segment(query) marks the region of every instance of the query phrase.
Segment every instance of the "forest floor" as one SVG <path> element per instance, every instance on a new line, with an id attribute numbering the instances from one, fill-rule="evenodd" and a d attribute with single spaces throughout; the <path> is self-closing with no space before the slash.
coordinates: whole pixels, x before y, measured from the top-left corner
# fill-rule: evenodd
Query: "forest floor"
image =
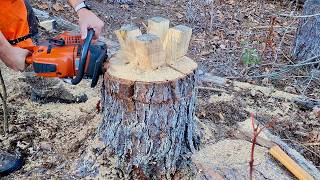
<path id="1" fill-rule="evenodd" d="M 184 24 L 193 28 L 193 33 L 188 55 L 198 62 L 201 75 L 208 74 L 268 87 L 298 95 L 302 94 L 315 99 L 320 99 L 319 81 L 314 79 L 301 79 L 300 77 L 309 77 L 311 73 L 301 70 L 275 77 L 269 74 L 291 63 L 291 51 L 298 23 L 297 19 L 279 16 L 281 14 L 299 13 L 300 9 L 288 1 L 246 0 L 237 1 L 231 0 L 222 1 L 206 4 L 205 1 L 183 0 L 158 4 L 153 4 L 148 1 L 141 0 L 130 5 L 91 1 L 93 9 L 106 23 L 106 29 L 102 36 L 116 43 L 113 31 L 128 23 L 136 23 L 143 30 L 148 18 L 156 16 L 162 16 L 171 20 L 171 25 Z M 44 104 L 30 101 L 31 87 L 22 73 L 17 73 L 7 69 L 2 63 L 1 68 L 8 88 L 10 119 L 10 137 L 0 137 L 0 146 L 5 150 L 13 151 L 17 149 L 26 157 L 25 165 L 22 169 L 6 178 L 11 179 L 18 179 L 77 178 L 73 171 L 80 156 L 89 147 L 101 119 L 101 114 L 97 113 L 96 105 L 100 98 L 100 86 L 93 89 L 89 88 L 89 82 L 84 81 L 78 86 L 66 86 L 74 91 L 85 92 L 88 96 L 88 102 L 77 104 L 52 103 Z M 247 147 L 246 155 L 249 156 L 250 143 L 246 143 L 234 136 L 233 132 L 239 128 L 238 122 L 242 122 L 250 118 L 250 112 L 254 113 L 257 120 L 263 125 L 275 118 L 277 123 L 270 130 L 312 162 L 320 171 L 320 120 L 318 115 L 311 110 L 304 109 L 286 99 L 282 99 L 251 90 L 237 91 L 220 87 L 220 90 L 210 89 L 213 84 L 200 82 L 199 86 L 208 88 L 199 89 L 196 115 L 199 120 L 199 127 L 201 131 L 201 149 L 211 147 L 223 150 L 228 147 L 223 142 L 237 142 Z M 76 18 L 70 6 L 59 0 L 55 1 L 49 0 L 44 1 L 32 0 L 34 7 L 76 23 Z M 120 178 L 113 168 L 112 158 L 106 165 L 110 169 L 105 174 L 104 178 Z M 241 165 L 246 171 L 235 168 L 235 174 L 240 174 L 242 178 L 247 178 L 248 158 Z M 247 52 L 258 56 L 258 62 L 244 62 L 243 55 Z M 291 175 L 286 172 L 282 166 L 278 165 L 275 169 L 280 171 L 284 179 L 290 179 Z M 254 175 L 272 179 L 278 176 L 269 176 L 266 170 Z M 266 148 L 256 154 L 258 161 L 264 156 L 268 156 Z M 225 175 L 220 168 L 214 170 L 227 179 L 236 179 L 237 175 L 232 177 Z M 275 23 L 271 31 L 271 16 L 276 16 Z M 266 41 L 271 38 L 271 46 L 266 45 Z M 50 33 L 44 32 L 42 37 L 47 37 Z M 273 159 L 269 158 L 272 163 L 277 164 Z M 275 54 L 271 52 L 275 47 Z"/>

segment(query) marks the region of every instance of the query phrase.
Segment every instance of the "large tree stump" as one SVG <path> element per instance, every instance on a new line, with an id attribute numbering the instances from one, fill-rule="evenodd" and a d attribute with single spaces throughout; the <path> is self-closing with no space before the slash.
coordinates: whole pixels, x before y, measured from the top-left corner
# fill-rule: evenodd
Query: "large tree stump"
<path id="1" fill-rule="evenodd" d="M 313 58 L 320 55 L 320 17 L 319 15 L 313 16 L 312 15 L 320 13 L 320 0 L 307 0 L 304 5 L 303 15 L 307 16 L 305 17 L 300 19 L 300 24 L 296 37 L 294 46 L 293 53 L 296 59 L 300 61 L 309 60 L 314 60 Z"/>
<path id="2" fill-rule="evenodd" d="M 133 25 L 126 25 L 116 32 L 122 49 L 115 57 L 111 58 L 106 68 L 103 91 L 103 120 L 99 129 L 100 137 L 107 147 L 112 150 L 118 159 L 117 165 L 127 177 L 136 174 L 149 178 L 167 178 L 173 175 L 179 166 L 195 148 L 195 124 L 194 119 L 196 93 L 195 88 L 197 77 L 196 71 L 197 65 L 193 60 L 185 56 L 191 36 L 192 30 L 188 27 L 180 25 L 169 29 L 169 20 L 159 17 L 148 19 L 148 34 L 141 34 L 139 28 Z"/>

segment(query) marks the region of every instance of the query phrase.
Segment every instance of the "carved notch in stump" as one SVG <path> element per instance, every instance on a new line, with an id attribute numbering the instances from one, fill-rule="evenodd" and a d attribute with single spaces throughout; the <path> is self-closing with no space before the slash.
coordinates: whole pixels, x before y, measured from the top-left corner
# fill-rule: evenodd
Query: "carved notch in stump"
<path id="1" fill-rule="evenodd" d="M 195 150 L 195 124 L 194 119 L 196 93 L 195 88 L 197 77 L 196 73 L 197 65 L 193 60 L 185 56 L 190 39 L 192 30 L 188 27 L 180 25 L 169 29 L 169 20 L 157 17 L 149 20 L 148 34 L 142 34 L 135 26 L 127 25 L 116 31 L 121 45 L 121 50 L 109 62 L 105 74 L 103 94 L 103 120 L 99 129 L 101 139 L 115 154 L 118 160 L 116 165 L 128 176 L 138 172 L 147 177 L 153 177 L 164 178 L 174 174 L 191 152 Z"/>

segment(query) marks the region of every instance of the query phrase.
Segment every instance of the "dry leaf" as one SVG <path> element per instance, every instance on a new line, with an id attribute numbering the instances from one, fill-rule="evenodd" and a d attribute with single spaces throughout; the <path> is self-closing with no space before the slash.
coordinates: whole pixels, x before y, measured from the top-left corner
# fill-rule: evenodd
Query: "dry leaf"
<path id="1" fill-rule="evenodd" d="M 176 16 L 180 19 L 184 17 L 181 13 L 176 13 Z"/>
<path id="2" fill-rule="evenodd" d="M 64 9 L 62 5 L 60 3 L 56 3 L 51 7 L 56 11 L 62 11 Z"/>
<path id="3" fill-rule="evenodd" d="M 315 143 L 316 143 L 320 142 L 320 133 L 315 131 L 313 131 L 309 134 L 308 139 L 309 139 L 308 142 Z"/>
<path id="4" fill-rule="evenodd" d="M 228 4 L 233 5 L 236 3 L 235 0 L 229 0 L 228 3 Z"/>
<path id="5" fill-rule="evenodd" d="M 128 10 L 129 9 L 129 5 L 127 4 L 122 4 L 120 7 L 125 10 Z"/>
<path id="6" fill-rule="evenodd" d="M 38 6 L 39 9 L 45 10 L 49 8 L 48 5 L 49 4 L 43 3 L 39 3 Z"/>
<path id="7" fill-rule="evenodd" d="M 317 118 L 320 118 L 320 107 L 317 106 L 313 108 L 313 112 Z"/>

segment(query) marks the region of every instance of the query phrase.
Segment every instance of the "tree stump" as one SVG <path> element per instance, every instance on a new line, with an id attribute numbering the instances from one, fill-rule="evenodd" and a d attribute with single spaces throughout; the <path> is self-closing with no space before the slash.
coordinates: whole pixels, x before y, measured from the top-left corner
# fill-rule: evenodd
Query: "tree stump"
<path id="1" fill-rule="evenodd" d="M 310 15 L 319 14 L 320 12 L 320 0 L 307 0 L 304 5 L 303 15 L 307 16 L 305 17 L 300 19 L 300 24 L 296 37 L 294 46 L 293 53 L 296 59 L 300 61 L 309 60 L 314 60 L 315 58 L 316 57 L 320 55 L 320 16 L 308 16 Z"/>
<path id="2" fill-rule="evenodd" d="M 134 25 L 125 25 L 115 32 L 122 47 L 119 53 L 112 57 L 106 67 L 102 92 L 103 120 L 99 128 L 100 139 L 115 155 L 117 159 L 117 166 L 128 177 L 136 176 L 150 178 L 170 178 L 177 170 L 190 153 L 197 149 L 194 118 L 196 93 L 195 87 L 197 79 L 197 64 L 191 59 L 185 56 L 187 51 L 192 32 L 191 28 L 180 25 L 169 29 L 169 20 L 158 17 L 148 19 L 148 34 L 142 34 L 139 28 Z"/>

